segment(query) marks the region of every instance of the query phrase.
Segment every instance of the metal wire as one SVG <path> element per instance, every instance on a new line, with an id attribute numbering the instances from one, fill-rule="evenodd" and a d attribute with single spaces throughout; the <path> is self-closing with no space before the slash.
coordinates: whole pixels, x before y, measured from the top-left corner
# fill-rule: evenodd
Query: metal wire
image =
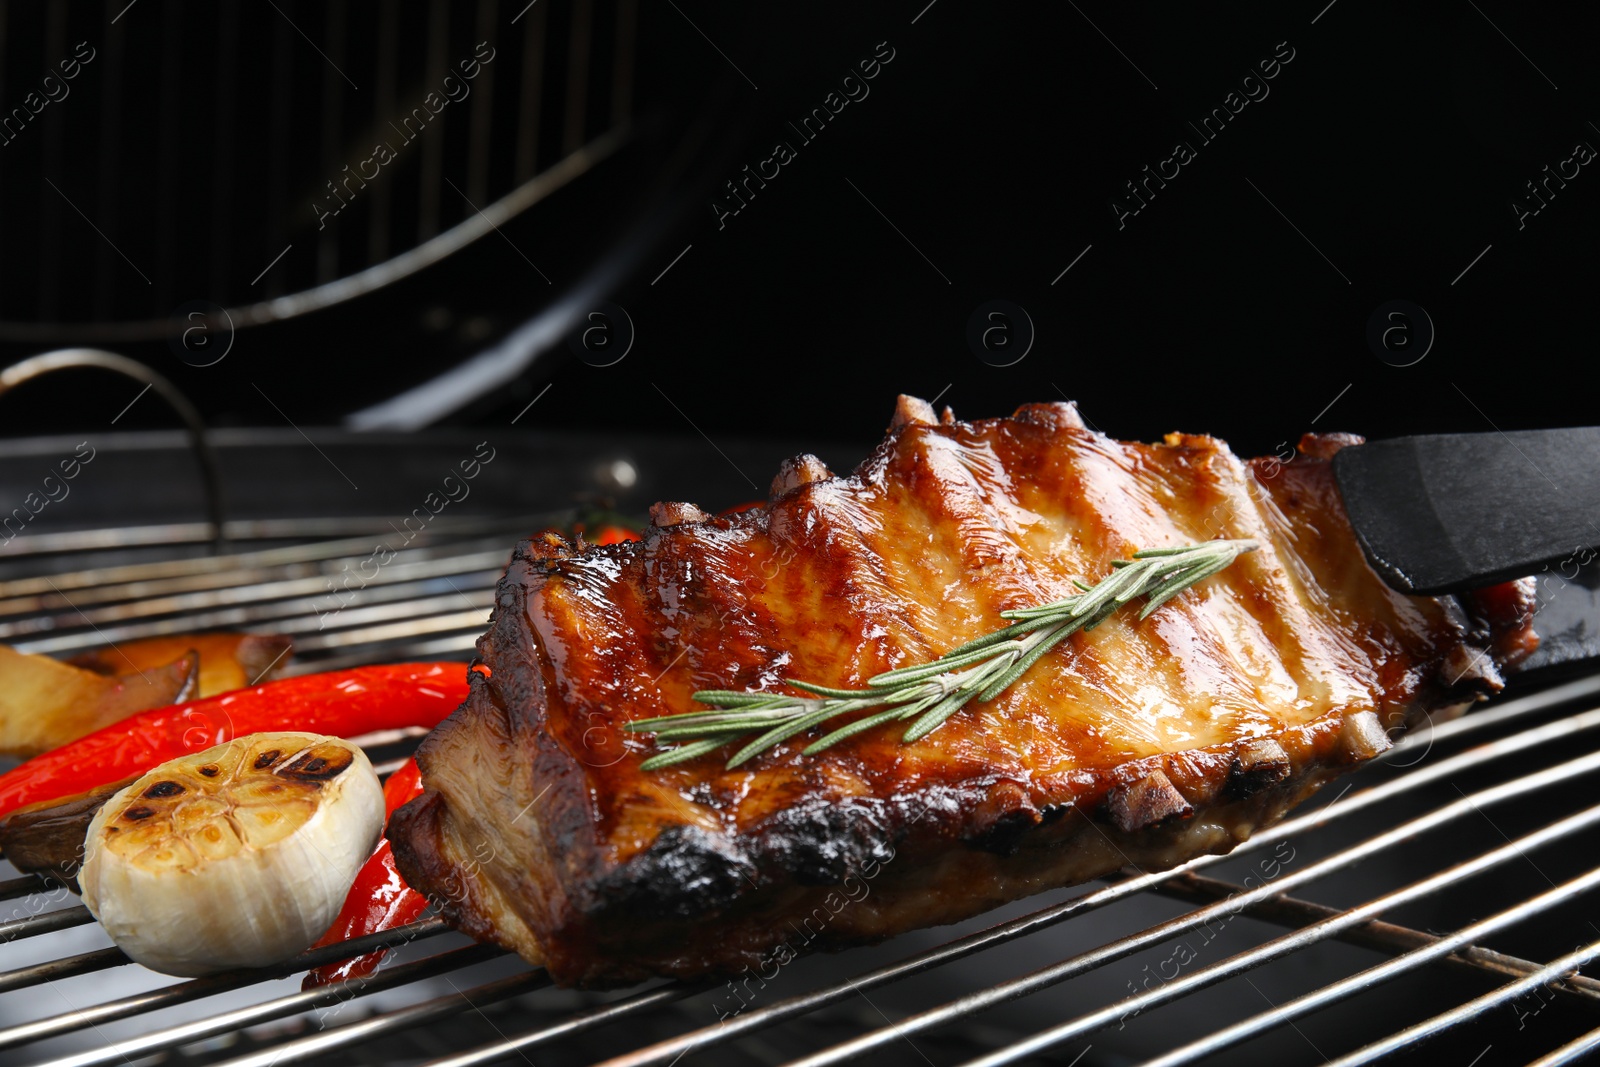
<path id="1" fill-rule="evenodd" d="M 1531 1063 L 1528 1067 L 1562 1067 L 1567 1064 L 1582 1062 L 1593 1052 L 1600 1050 L 1600 1029 L 1596 1029 L 1566 1045 Z"/>
<path id="2" fill-rule="evenodd" d="M 372 1018 L 323 1033 L 291 1041 L 260 1053 L 226 1061 L 226 1067 L 272 1067 L 279 1064 L 302 1062 L 322 1053 L 359 1043 L 381 1032 L 421 1025 L 461 1013 L 464 1003 L 470 1010 L 481 1011 L 481 1006 L 534 990 L 549 984 L 548 976 L 541 970 L 516 975 L 478 986 L 469 991 L 457 990 L 453 993 L 385 1015 Z"/>
<path id="3" fill-rule="evenodd" d="M 8 943 L 94 922 L 86 907 L 76 906 L 0 923 L 0 944 Z"/>
<path id="4" fill-rule="evenodd" d="M 430 918 L 390 930 L 305 952 L 291 960 L 270 968 L 248 969 L 188 980 L 169 986 L 0 1030 L 0 1049 L 9 1048 L 106 1022 L 183 1003 L 317 967 L 379 949 L 413 942 L 446 933 L 448 928 L 442 919 Z"/>
<path id="5" fill-rule="evenodd" d="M 20 877 L 0 882 L 0 900 L 26 895 L 30 893 L 49 888 L 49 881 L 37 875 L 25 875 Z"/>
<path id="6" fill-rule="evenodd" d="M 1401 952 L 1438 943 L 1440 936 L 1377 920 L 1340 933 L 1339 939 L 1348 943 L 1387 952 Z M 1272 898 L 1245 908 L 1241 914 L 1296 930 L 1310 922 L 1338 915 L 1339 909 L 1292 897 Z M 1536 970 L 1541 965 L 1471 944 L 1441 961 L 1455 964 L 1467 971 L 1490 971 L 1509 977 L 1520 977 Z M 1208 903 L 1229 898 L 1247 887 L 1194 874 L 1187 874 L 1180 878 L 1152 886 L 1154 892 L 1192 902 Z M 1552 989 L 1592 1000 L 1600 1000 L 1600 980 L 1575 975 L 1554 984 Z"/>
<path id="7" fill-rule="evenodd" d="M 1370 1062 L 1399 1049 L 1419 1043 L 1456 1026 L 1491 1008 L 1507 1003 L 1562 976 L 1575 970 L 1600 956 L 1600 939 L 1552 962 L 1535 973 L 1431 1018 L 1379 1042 L 1374 1043 L 1331 1062 L 1328 1067 L 1349 1067 Z"/>
<path id="8" fill-rule="evenodd" d="M 200 469 L 212 534 L 219 551 L 225 544 L 224 502 L 221 478 L 215 453 L 200 415 L 185 395 L 170 380 L 141 363 L 114 352 L 91 348 L 63 348 L 32 356 L 0 370 L 0 396 L 28 381 L 63 370 L 90 368 L 109 371 L 132 379 L 153 390 L 175 410 L 183 422 Z"/>
<path id="9" fill-rule="evenodd" d="M 1256 1015 L 1149 1062 L 1145 1067 L 1172 1067 L 1204 1057 L 1260 1034 L 1265 1030 L 1339 1002 L 1380 983 L 1452 953 L 1506 927 L 1553 908 L 1600 884 L 1600 867 L 1509 909 L 1505 910 L 1461 930 L 1340 981 Z M 1338 916 L 1331 916 L 1317 925 L 1328 926 L 1340 921 Z M 1540 974 L 1544 968 L 1535 968 L 1530 975 Z"/>
<path id="10" fill-rule="evenodd" d="M 218 1015 L 158 1030 L 93 1051 L 55 1061 L 56 1067 L 89 1067 L 126 1061 L 260 1023 L 343 1002 L 476 964 L 501 954 L 501 950 L 485 945 L 473 945 L 377 972 L 370 977 L 355 978 L 302 991 Z"/>
<path id="11" fill-rule="evenodd" d="M 710 983 L 671 985 L 621 999 L 612 1003 L 571 1016 L 561 1022 L 466 1053 L 435 1061 L 428 1067 L 472 1067 L 522 1053 L 527 1049 L 578 1033 L 683 999 L 713 987 Z"/>

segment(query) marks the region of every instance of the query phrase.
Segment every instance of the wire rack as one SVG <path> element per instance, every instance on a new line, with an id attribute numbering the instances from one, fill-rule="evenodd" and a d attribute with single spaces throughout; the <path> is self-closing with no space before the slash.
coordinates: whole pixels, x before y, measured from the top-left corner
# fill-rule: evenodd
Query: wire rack
<path id="1" fill-rule="evenodd" d="M 1402 741 L 1379 763 L 1325 790 L 1325 797 L 1223 857 L 1202 857 L 1165 872 L 1127 870 L 1104 882 L 1058 891 L 957 927 L 905 936 L 877 947 L 799 961 L 770 983 L 662 983 L 610 994 L 555 990 L 544 973 L 493 947 L 472 944 L 432 914 L 402 928 L 311 951 L 279 967 L 175 981 L 128 962 L 73 896 L 30 875 L 0 881 L 0 1063 L 145 1064 L 427 1063 L 455 1067 L 502 1062 L 607 1064 L 921 1062 L 944 1064 L 1189 1062 L 1366 1063 L 1459 1042 L 1488 1062 L 1574 1063 L 1600 1047 L 1600 982 L 1580 972 L 1600 954 L 1600 929 L 1590 922 L 1600 804 L 1589 804 L 1600 763 L 1600 675 L 1507 698 Z M 49 654 L 192 628 L 250 627 L 294 636 L 297 672 L 412 657 L 468 658 L 513 539 L 568 515 L 438 522 L 333 613 L 329 588 L 382 530 L 366 519 L 230 523 L 228 555 L 200 555 L 206 524 L 89 531 L 18 540 L 0 572 L 0 641 Z M 379 948 L 394 948 L 376 974 L 302 991 L 306 968 Z M 417 739 L 400 733 L 367 739 L 380 769 L 393 767 Z M 84 565 L 115 546 L 118 561 Z"/>
<path id="2" fill-rule="evenodd" d="M 37 130 L 25 109 L 0 131 L 0 182 L 12 197 L 37 196 L 28 209 L 0 218 L 7 245 L 33 249 L 38 269 L 0 291 L 0 338 L 33 342 L 167 338 L 174 305 L 204 294 L 216 326 L 273 321 L 353 298 L 419 270 L 485 233 L 614 149 L 633 111 L 638 0 L 544 0 L 540 4 L 448 0 L 250 4 L 162 0 L 133 4 L 62 3 L 0 6 L 0 85 L 15 102 L 61 64 L 78 73 L 51 82 L 62 96 L 98 94 L 97 106 L 55 104 Z M 156 248 L 142 268 L 127 269 L 112 246 L 81 244 L 84 218 L 128 248 Z"/>

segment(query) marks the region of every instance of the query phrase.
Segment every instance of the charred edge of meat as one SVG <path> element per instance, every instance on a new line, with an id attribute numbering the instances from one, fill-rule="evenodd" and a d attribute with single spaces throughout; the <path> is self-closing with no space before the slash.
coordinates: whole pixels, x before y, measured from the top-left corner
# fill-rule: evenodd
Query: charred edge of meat
<path id="1" fill-rule="evenodd" d="M 1350 768 L 1319 762 L 1246 798 L 1230 799 L 1206 808 L 1204 820 L 1174 812 L 1156 827 L 1125 830 L 1082 809 L 1064 809 L 1015 837 L 1007 851 L 975 847 L 937 854 L 958 872 L 948 879 L 963 890 L 956 894 L 928 892 L 928 870 L 916 851 L 934 846 L 929 841 L 881 849 L 881 858 L 863 860 L 842 878 L 773 895 L 747 894 L 718 913 L 698 912 L 696 922 L 714 919 L 729 939 L 717 949 L 717 973 L 763 972 L 783 951 L 836 951 L 875 943 L 902 932 L 903 926 L 877 928 L 860 920 L 862 912 L 914 909 L 922 916 L 915 927 L 953 923 L 1043 889 L 1086 882 L 1128 867 L 1150 871 L 1166 870 L 1203 854 L 1225 854 Z M 586 916 L 586 940 L 551 944 L 546 965 L 560 982 L 586 988 L 613 988 L 660 976 L 688 979 L 706 976 L 704 956 L 685 944 L 682 920 L 650 922 L 636 912 Z M 753 936 L 752 932 L 782 931 L 783 942 L 776 946 Z M 852 905 L 840 911 L 828 902 L 843 891 Z M 631 913 L 643 921 L 622 921 Z"/>
<path id="2" fill-rule="evenodd" d="M 662 830 L 651 847 L 598 883 L 589 913 L 597 918 L 608 913 L 649 922 L 697 919 L 726 909 L 742 896 L 755 869 L 743 859 L 737 847 L 725 837 L 691 825 L 673 825 Z M 639 892 L 641 887 L 654 887 L 653 891 Z"/>

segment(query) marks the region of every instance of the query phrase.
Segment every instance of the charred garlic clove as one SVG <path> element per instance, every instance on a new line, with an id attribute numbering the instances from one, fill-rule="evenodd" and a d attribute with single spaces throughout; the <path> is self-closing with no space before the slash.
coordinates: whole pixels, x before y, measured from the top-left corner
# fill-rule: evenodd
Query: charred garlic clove
<path id="1" fill-rule="evenodd" d="M 137 962 L 164 973 L 188 976 L 279 962 L 309 947 L 335 920 L 355 876 L 379 840 L 385 815 L 382 786 L 361 749 L 335 737 L 301 733 L 258 733 L 165 763 L 111 797 L 89 825 L 80 880 L 84 902 L 118 946 Z"/>

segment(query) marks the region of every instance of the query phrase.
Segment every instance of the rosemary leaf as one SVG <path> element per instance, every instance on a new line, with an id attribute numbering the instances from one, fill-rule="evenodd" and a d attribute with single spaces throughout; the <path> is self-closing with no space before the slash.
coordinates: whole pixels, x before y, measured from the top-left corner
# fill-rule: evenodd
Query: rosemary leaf
<path id="1" fill-rule="evenodd" d="M 901 685 L 930 679 L 976 662 L 991 658 L 996 654 L 992 646 L 959 654 L 951 653 L 929 664 L 901 669 L 874 676 L 868 683 L 875 688 Z"/>
<path id="2" fill-rule="evenodd" d="M 909 727 L 902 738 L 902 743 L 912 743 L 934 730 L 963 707 L 971 695 L 958 691 L 952 693 L 928 710 Z"/>
<path id="3" fill-rule="evenodd" d="M 855 698 L 860 696 L 859 691 L 854 690 L 826 687 L 792 679 L 787 679 L 786 684 L 805 691 L 825 697 L 848 698 Z"/>
<path id="4" fill-rule="evenodd" d="M 812 756 L 848 738 L 886 723 L 913 720 L 901 740 L 909 744 L 931 733 L 970 702 L 989 702 L 1012 685 L 1054 647 L 1078 631 L 1089 632 L 1138 596 L 1146 599 L 1138 618 L 1143 620 L 1173 596 L 1229 566 L 1240 555 L 1260 547 L 1254 540 L 1220 540 L 1185 546 L 1141 550 L 1126 560 L 1112 560 L 1110 573 L 1094 586 L 1073 578 L 1082 593 L 1035 607 L 1000 612 L 1008 625 L 960 645 L 929 663 L 907 665 L 871 677 L 864 689 L 845 689 L 791 679 L 786 684 L 810 696 L 705 689 L 694 694 L 694 700 L 720 710 L 689 712 L 626 723 L 626 731 L 653 733 L 658 741 L 686 740 L 690 743 L 666 748 L 641 763 L 641 770 L 654 770 L 695 759 L 740 738 L 756 735 L 733 754 L 726 766 L 731 769 L 794 736 L 840 716 L 871 709 L 881 709 L 832 729 L 801 751 Z"/>
<path id="5" fill-rule="evenodd" d="M 834 730 L 802 750 L 804 755 L 814 755 L 849 737 L 886 722 L 904 718 L 908 709 L 895 707 L 859 719 L 845 726 Z M 921 710 L 921 703 L 912 705 L 910 710 Z M 934 695 L 929 701 L 936 700 L 938 695 Z"/>
<path id="6" fill-rule="evenodd" d="M 1058 630 L 1046 633 L 1036 646 L 996 680 L 979 692 L 975 699 L 981 703 L 990 701 L 1013 683 L 1054 646 L 1080 628 L 1075 622 L 1062 623 Z"/>
<path id="7" fill-rule="evenodd" d="M 690 760 L 713 751 L 725 744 L 723 737 L 715 737 L 703 741 L 668 749 L 643 761 L 640 765 L 641 771 L 652 771 Z"/>
<path id="8" fill-rule="evenodd" d="M 790 722 L 767 731 L 739 750 L 728 762 L 727 769 L 733 769 L 749 759 L 793 735 L 843 713 L 870 706 L 866 701 L 842 701 L 837 707 L 825 706 L 802 715 Z"/>
<path id="9" fill-rule="evenodd" d="M 695 692 L 692 697 L 696 702 L 712 704 L 722 707 L 731 707 L 769 703 L 777 699 L 783 699 L 782 694 L 719 690 L 704 690 Z"/>

